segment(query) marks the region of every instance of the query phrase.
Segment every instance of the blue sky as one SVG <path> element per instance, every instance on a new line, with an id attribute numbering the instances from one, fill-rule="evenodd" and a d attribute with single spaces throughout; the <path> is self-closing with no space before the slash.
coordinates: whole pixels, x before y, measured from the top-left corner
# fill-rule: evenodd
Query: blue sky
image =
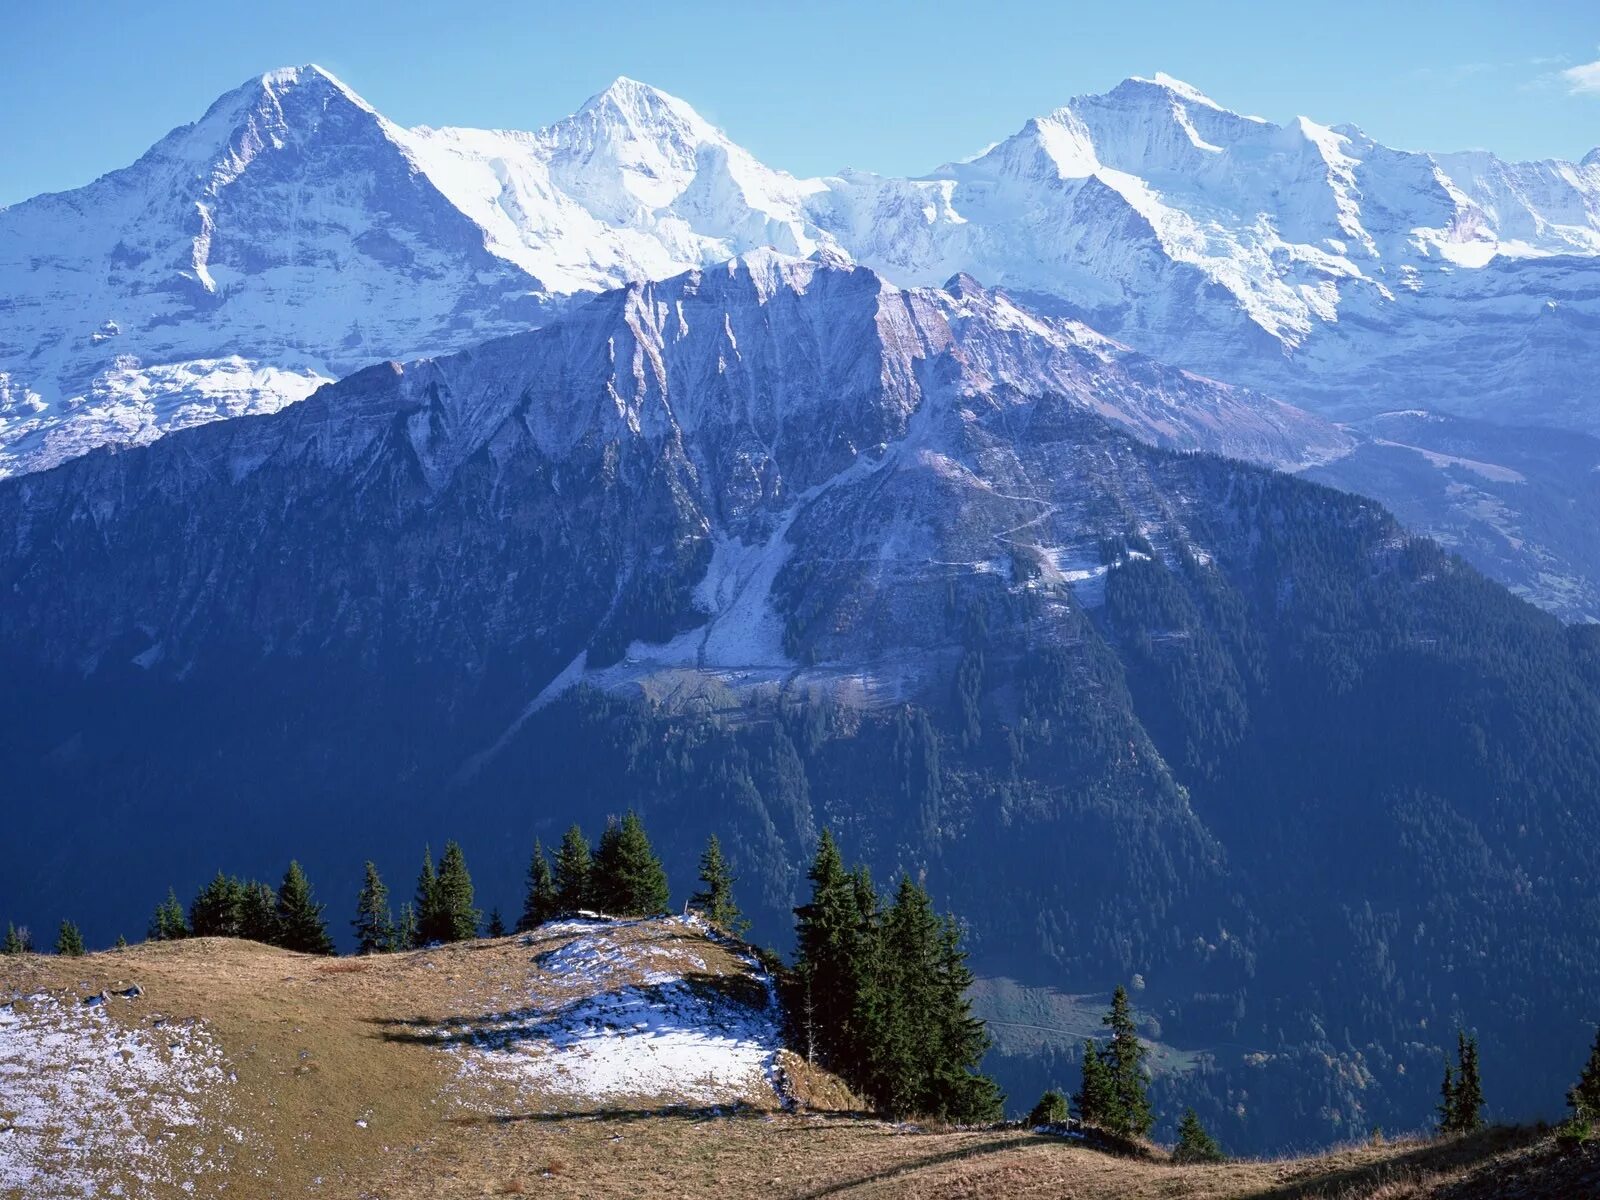
<path id="1" fill-rule="evenodd" d="M 644 80 L 684 97 L 762 159 L 801 175 L 849 167 L 913 174 L 979 149 L 1076 94 L 1105 90 L 1127 75 L 1166 71 L 1194 84 L 1226 106 L 1281 121 L 1301 113 L 1329 123 L 1352 121 L 1390 145 L 1443 150 L 1482 146 L 1512 157 L 1579 157 L 1600 142 L 1600 0 L 1403 0 L 1252 4 L 1197 0 L 1180 3 L 1023 3 L 1007 0 L 817 3 L 461 2 L 448 6 L 398 0 L 380 6 L 321 0 L 245 4 L 157 0 L 127 6 L 60 0 L 12 6 L 0 89 L 0 204 L 81 184 L 134 158 L 168 129 L 196 118 L 218 94 L 271 67 L 319 61 L 397 122 L 533 128 L 566 114 L 620 73 Z"/>

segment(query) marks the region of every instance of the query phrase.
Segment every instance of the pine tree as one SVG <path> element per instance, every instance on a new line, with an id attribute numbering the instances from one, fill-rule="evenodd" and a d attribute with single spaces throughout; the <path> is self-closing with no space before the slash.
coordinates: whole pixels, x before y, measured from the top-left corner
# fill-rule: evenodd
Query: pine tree
<path id="1" fill-rule="evenodd" d="M 442 920 L 439 901 L 438 879 L 431 855 L 431 846 L 425 846 L 424 861 L 417 881 L 413 906 L 416 925 L 414 944 L 419 947 L 444 940 L 441 934 Z"/>
<path id="2" fill-rule="evenodd" d="M 1080 1120 L 1083 1124 L 1099 1128 L 1110 1128 L 1113 1118 L 1115 1099 L 1111 1076 L 1105 1057 L 1092 1039 L 1085 1039 L 1081 1086 L 1074 1098 Z"/>
<path id="3" fill-rule="evenodd" d="M 462 849 L 455 840 L 447 841 L 440 863 L 435 887 L 437 924 L 434 937 L 430 939 L 448 943 L 469 940 L 477 937 L 481 914 L 474 906 L 474 891 Z"/>
<path id="4" fill-rule="evenodd" d="M 901 1117 L 914 1114 L 936 1116 L 928 1104 L 934 1092 L 932 1076 L 938 1053 L 938 997 L 935 975 L 940 925 L 925 891 L 903 874 L 895 898 L 883 918 L 880 985 L 882 990 L 881 1030 L 870 1058 L 874 1068 L 868 1076 L 872 1095 L 890 1116 Z"/>
<path id="5" fill-rule="evenodd" d="M 193 936 L 237 937 L 241 935 L 244 886 L 237 878 L 226 876 L 219 870 L 213 879 L 197 895 L 189 908 L 189 924 Z"/>
<path id="6" fill-rule="evenodd" d="M 323 917 L 324 906 L 315 902 L 309 882 L 297 861 L 291 861 L 277 895 L 277 921 L 279 933 L 279 945 L 286 949 L 309 954 L 332 955 L 335 951 Z"/>
<path id="7" fill-rule="evenodd" d="M 1111 1083 L 1111 1107 L 1105 1127 L 1111 1132 L 1125 1136 L 1144 1137 L 1155 1122 L 1147 1096 L 1143 1064 L 1146 1051 L 1138 1037 L 1126 989 L 1120 985 L 1115 989 L 1111 1010 L 1103 1020 L 1113 1034 L 1103 1054 Z"/>
<path id="8" fill-rule="evenodd" d="M 1591 1052 L 1577 1082 L 1568 1092 L 1567 1103 L 1574 1111 L 1575 1119 L 1589 1123 L 1600 1122 L 1600 1028 L 1597 1028 Z"/>
<path id="9" fill-rule="evenodd" d="M 556 916 L 560 909 L 554 878 L 541 843 L 536 840 L 527 875 L 527 889 L 522 914 L 517 923 L 517 933 L 528 932 Z"/>
<path id="10" fill-rule="evenodd" d="M 1027 1117 L 1026 1123 L 1029 1128 L 1065 1124 L 1069 1118 L 1067 1099 L 1058 1090 L 1053 1089 L 1045 1091 Z"/>
<path id="11" fill-rule="evenodd" d="M 1202 1126 L 1194 1109 L 1190 1107 L 1184 1113 L 1180 1121 L 1177 1142 L 1172 1154 L 1173 1161 L 1182 1163 L 1221 1162 L 1226 1159 L 1217 1142 Z"/>
<path id="12" fill-rule="evenodd" d="M 691 908 L 698 910 L 712 926 L 741 937 L 748 929 L 750 923 L 742 915 L 733 897 L 732 888 L 736 880 L 723 856 L 718 838 L 712 834 L 699 862 L 699 879 L 704 887 L 692 895 L 689 902 Z"/>
<path id="13" fill-rule="evenodd" d="M 156 910 L 149 925 L 147 936 L 149 940 L 160 941 L 181 939 L 189 936 L 189 930 L 182 905 L 179 903 L 174 889 L 170 888 L 168 896 Z"/>
<path id="14" fill-rule="evenodd" d="M 6 933 L 3 944 L 0 948 L 0 953 L 10 957 L 24 953 L 23 942 L 18 930 L 14 923 L 8 921 Z"/>
<path id="15" fill-rule="evenodd" d="M 830 832 L 824 829 L 808 877 L 813 889 L 809 902 L 796 909 L 796 954 L 793 974 L 796 996 L 789 1008 L 796 1026 L 795 1035 L 808 1060 L 841 1069 L 847 1064 L 863 1061 L 851 1036 L 862 981 L 859 967 L 863 956 L 862 906 L 865 898 L 858 898 L 856 882 L 847 871 Z"/>
<path id="16" fill-rule="evenodd" d="M 1481 1112 L 1484 1102 L 1479 1073 L 1477 1040 L 1458 1030 L 1457 1061 L 1453 1066 L 1447 1062 L 1441 1089 L 1440 1118 L 1440 1132 L 1447 1135 L 1473 1132 L 1483 1127 Z"/>
<path id="17" fill-rule="evenodd" d="M 363 955 L 386 952 L 394 948 L 395 932 L 388 892 L 373 861 L 366 861 L 364 882 L 358 895 L 356 915 L 352 922 L 357 942 L 356 954 Z"/>
<path id="18" fill-rule="evenodd" d="M 668 885 L 661 861 L 654 854 L 639 817 L 631 809 L 619 823 L 609 825 L 602 837 L 594 858 L 592 888 L 596 905 L 608 915 L 627 917 L 652 915 L 665 911 L 669 903 Z"/>
<path id="19" fill-rule="evenodd" d="M 115 949 L 120 951 L 128 948 L 128 944 L 125 936 L 119 933 L 115 943 Z"/>
<path id="20" fill-rule="evenodd" d="M 421 944 L 419 940 L 420 936 L 414 903 L 408 902 L 402 906 L 400 917 L 395 927 L 394 948 L 399 951 L 414 950 Z"/>
<path id="21" fill-rule="evenodd" d="M 64 956 L 76 957 L 85 955 L 85 945 L 80 931 L 72 921 L 64 919 L 60 925 L 56 945 L 56 954 Z"/>
<path id="22" fill-rule="evenodd" d="M 498 907 L 492 909 L 485 931 L 488 938 L 500 938 L 506 936 L 507 931 Z"/>
<path id="23" fill-rule="evenodd" d="M 960 927 L 952 916 L 942 917 L 936 964 L 936 1023 L 934 1031 L 939 1056 L 933 1067 L 933 1097 L 924 1110 L 967 1125 L 1001 1119 L 1003 1115 L 1003 1097 L 993 1079 L 975 1070 L 992 1043 L 985 1023 L 973 1015 L 969 992 L 974 982 L 961 942 Z"/>
<path id="24" fill-rule="evenodd" d="M 278 918 L 276 893 L 270 885 L 257 879 L 243 884 L 240 895 L 239 911 L 240 937 L 267 945 L 278 945 L 282 941 Z"/>
<path id="25" fill-rule="evenodd" d="M 567 830 L 557 854 L 554 869 L 554 878 L 558 911 L 569 914 L 591 908 L 593 904 L 592 889 L 593 863 L 589 845 L 579 826 L 574 824 Z"/>
<path id="26" fill-rule="evenodd" d="M 1458 1056 L 1459 1062 L 1455 1092 L 1455 1114 L 1453 1124 L 1455 1132 L 1474 1132 L 1484 1125 L 1481 1113 L 1484 1103 L 1479 1072 L 1477 1039 L 1459 1031 L 1458 1036 Z"/>

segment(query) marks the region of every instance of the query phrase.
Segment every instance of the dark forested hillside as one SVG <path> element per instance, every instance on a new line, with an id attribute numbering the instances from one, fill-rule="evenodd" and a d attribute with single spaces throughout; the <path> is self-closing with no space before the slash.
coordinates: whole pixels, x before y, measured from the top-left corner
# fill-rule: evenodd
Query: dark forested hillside
<path id="1" fill-rule="evenodd" d="M 1222 458 L 1143 446 L 1076 397 L 983 378 L 930 313 L 847 277 L 810 286 L 866 310 L 864 344 L 773 335 L 771 307 L 740 313 L 739 353 L 785 355 L 779 374 L 681 359 L 641 323 L 671 306 L 602 298 L 577 331 L 557 327 L 437 364 L 370 370 L 274 417 L 222 423 L 0 485 L 0 758 L 8 849 L 0 916 L 46 930 L 71 917 L 94 945 L 137 933 L 170 884 L 187 895 L 221 868 L 263 878 L 294 856 L 314 879 L 356 879 L 365 859 L 403 879 L 420 841 L 458 839 L 472 859 L 482 907 L 512 912 L 533 841 L 632 807 L 647 820 L 668 863 L 691 864 L 709 832 L 721 837 L 759 940 L 781 941 L 822 826 L 881 879 L 909 870 L 965 919 L 978 972 L 1069 997 L 1128 983 L 1171 1072 L 1157 1083 L 1236 1150 L 1309 1143 L 1427 1122 L 1443 1050 L 1461 1025 L 1478 1032 L 1492 1116 L 1551 1113 L 1600 996 L 1600 633 L 1563 626 L 1400 527 L 1374 503 Z M 1047 1084 L 1074 1086 L 1073 1036 L 996 1063 L 1021 1106 Z M 719 328 L 692 305 L 726 301 L 687 289 L 688 329 Z"/>

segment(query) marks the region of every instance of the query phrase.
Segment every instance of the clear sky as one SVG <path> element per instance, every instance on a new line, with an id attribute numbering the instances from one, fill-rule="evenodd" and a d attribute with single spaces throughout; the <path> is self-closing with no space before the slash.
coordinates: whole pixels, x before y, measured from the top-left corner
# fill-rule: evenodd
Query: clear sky
<path id="1" fill-rule="evenodd" d="M 86 2 L 16 0 L 5 17 L 6 52 L 0 74 L 0 204 L 79 185 L 132 160 L 168 129 L 195 119 L 217 95 L 272 67 L 320 62 L 392 119 L 405 123 L 535 128 L 570 112 L 621 73 L 681 95 L 764 161 L 802 175 L 848 167 L 915 174 L 979 149 L 1074 95 L 1105 90 L 1127 75 L 1164 71 L 1188 81 L 1228 107 L 1280 121 L 1302 114 L 1327 123 L 1354 122 L 1385 143 L 1416 149 L 1488 148 L 1510 157 L 1580 157 L 1600 142 L 1600 0 L 1323 0 L 1052 3 L 1012 0 L 689 3 L 463 0 L 447 5 L 404 0 L 369 5 L 333 0 Z"/>

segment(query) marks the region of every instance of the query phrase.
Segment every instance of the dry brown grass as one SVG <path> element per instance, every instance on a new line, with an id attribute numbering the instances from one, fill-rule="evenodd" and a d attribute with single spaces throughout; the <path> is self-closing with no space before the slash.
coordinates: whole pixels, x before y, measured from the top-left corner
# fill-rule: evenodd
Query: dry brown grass
<path id="1" fill-rule="evenodd" d="M 1564 1165 L 1548 1140 L 1528 1131 L 1495 1130 L 1471 1139 L 1347 1147 L 1313 1159 L 1189 1166 L 1109 1155 L 1062 1139 L 1016 1130 L 918 1130 L 852 1115 L 860 1102 L 835 1078 L 788 1054 L 782 1064 L 796 1108 L 720 1115 L 655 1107 L 626 1112 L 548 1111 L 524 1094 L 484 1092 L 462 1101 L 449 1056 L 418 1040 L 384 1036 L 398 1022 L 439 1021 L 527 995 L 534 959 L 564 942 L 561 937 L 476 942 L 401 955 L 331 962 L 224 939 L 150 945 L 73 960 L 40 957 L 0 960 L 0 992 L 60 989 L 81 995 L 140 984 L 145 996 L 114 1011 L 116 1020 L 201 1018 L 220 1042 L 239 1080 L 230 1091 L 231 1112 L 249 1133 L 216 1194 L 248 1198 L 292 1196 L 420 1198 L 495 1195 L 567 1197 L 760 1197 L 764 1200 L 821 1200 L 826 1197 L 1035 1197 L 1125 1200 L 1352 1200 L 1360 1198 L 1486 1200 L 1496 1179 L 1521 1180 L 1507 1196 L 1561 1195 L 1532 1189 Z M 708 986 L 721 974 L 737 989 L 743 970 L 728 949 L 690 935 L 638 927 L 618 931 L 620 938 L 657 938 L 659 954 L 685 953 L 704 963 Z M 1567 1173 L 1584 1187 L 1581 1161 Z"/>

